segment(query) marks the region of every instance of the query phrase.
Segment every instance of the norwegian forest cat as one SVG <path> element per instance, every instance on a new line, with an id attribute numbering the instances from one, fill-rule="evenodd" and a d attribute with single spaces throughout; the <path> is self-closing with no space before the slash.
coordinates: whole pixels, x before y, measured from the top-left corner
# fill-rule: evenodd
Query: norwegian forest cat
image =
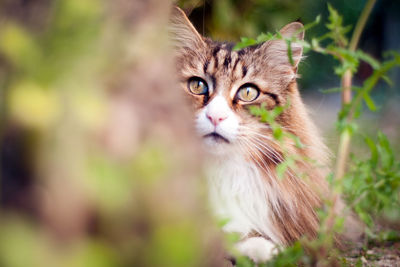
<path id="1" fill-rule="evenodd" d="M 311 121 L 299 94 L 296 81 L 297 67 L 302 57 L 302 47 L 296 43 L 291 44 L 293 64 L 289 61 L 286 42 L 282 40 L 271 40 L 259 45 L 245 48 L 238 51 L 233 50 L 233 44 L 216 42 L 201 36 L 180 9 L 175 7 L 171 19 L 171 28 L 176 49 L 176 63 L 180 86 L 187 94 L 193 104 L 197 131 L 202 138 L 210 154 L 208 158 L 211 166 L 208 176 L 209 192 L 212 205 L 217 216 L 228 219 L 228 223 L 224 226 L 224 231 L 240 233 L 241 239 L 235 246 L 240 252 L 258 262 L 268 261 L 277 251 L 277 247 L 289 245 L 303 236 L 315 239 L 319 225 L 316 209 L 321 206 L 321 196 L 327 196 L 329 191 L 326 179 L 329 169 L 318 167 L 309 161 L 297 162 L 296 172 L 288 170 L 283 178 L 278 178 L 276 167 L 283 159 L 281 144 L 275 140 L 269 126 L 250 114 L 248 107 L 264 105 L 268 110 L 291 103 L 276 119 L 283 129 L 299 137 L 304 147 L 298 149 L 291 140 L 286 140 L 285 146 L 288 151 L 317 161 L 320 166 L 328 166 L 328 152 L 315 126 Z M 291 37 L 295 34 L 300 41 L 304 38 L 303 24 L 295 22 L 285 26 L 279 33 L 284 37 Z M 349 217 L 346 222 L 354 226 L 358 224 Z M 361 232 L 347 231 L 357 237 Z M 298 173 L 305 173 L 307 178 L 299 177 Z"/>

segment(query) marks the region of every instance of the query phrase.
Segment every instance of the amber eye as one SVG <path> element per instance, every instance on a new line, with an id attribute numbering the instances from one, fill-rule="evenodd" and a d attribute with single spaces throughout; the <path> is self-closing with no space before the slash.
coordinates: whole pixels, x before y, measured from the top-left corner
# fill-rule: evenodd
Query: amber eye
<path id="1" fill-rule="evenodd" d="M 256 86 L 249 84 L 245 84 L 237 91 L 236 98 L 240 100 L 245 102 L 249 102 L 254 101 L 258 97 L 260 92 Z"/>
<path id="2" fill-rule="evenodd" d="M 192 77 L 194 78 L 190 78 L 188 82 L 188 87 L 190 92 L 196 95 L 204 95 L 208 94 L 208 90 L 209 91 L 207 83 L 202 79 L 197 77 Z"/>

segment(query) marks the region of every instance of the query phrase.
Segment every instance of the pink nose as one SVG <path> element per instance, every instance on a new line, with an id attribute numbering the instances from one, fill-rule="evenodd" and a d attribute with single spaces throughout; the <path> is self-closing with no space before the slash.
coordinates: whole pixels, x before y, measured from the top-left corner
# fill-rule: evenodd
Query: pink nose
<path id="1" fill-rule="evenodd" d="M 224 120 L 227 119 L 228 116 L 226 115 L 219 115 L 215 114 L 215 115 L 206 114 L 207 118 L 211 121 L 214 126 L 216 126 Z"/>

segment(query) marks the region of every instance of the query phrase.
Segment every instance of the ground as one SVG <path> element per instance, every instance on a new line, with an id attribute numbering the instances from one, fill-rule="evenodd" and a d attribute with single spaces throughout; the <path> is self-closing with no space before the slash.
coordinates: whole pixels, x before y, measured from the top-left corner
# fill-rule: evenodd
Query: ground
<path id="1" fill-rule="evenodd" d="M 385 267 L 400 267 L 400 241 L 395 242 L 388 242 L 381 244 L 372 244 L 368 245 L 368 248 L 357 252 L 352 251 L 347 254 L 345 258 L 345 264 L 349 266 L 357 266 L 370 267 L 374 266 Z"/>

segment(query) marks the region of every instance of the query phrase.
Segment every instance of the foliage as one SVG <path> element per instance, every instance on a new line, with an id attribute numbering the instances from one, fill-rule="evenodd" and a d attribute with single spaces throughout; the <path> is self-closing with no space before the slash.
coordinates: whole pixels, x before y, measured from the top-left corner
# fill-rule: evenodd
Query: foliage
<path id="1" fill-rule="evenodd" d="M 394 153 L 386 136 L 379 132 L 376 142 L 368 136 L 363 137 L 370 150 L 370 157 L 366 159 L 360 159 L 353 155 L 352 158 L 352 165 L 344 181 L 344 190 L 348 198 L 348 202 L 351 203 L 355 210 L 371 229 L 369 233 L 373 233 L 373 218 L 378 218 L 383 211 L 394 214 L 398 213 L 400 205 L 400 197 L 398 193 L 400 189 L 400 162 L 395 157 Z"/>
<path id="2" fill-rule="evenodd" d="M 249 110 L 251 114 L 255 116 L 260 117 L 260 121 L 268 124 L 272 131 L 273 138 L 280 143 L 283 149 L 282 152 L 283 162 L 278 164 L 276 170 L 279 178 L 283 178 L 285 173 L 288 169 L 292 169 L 301 176 L 303 174 L 298 173 L 296 169 L 296 161 L 301 160 L 307 160 L 298 155 L 290 153 L 284 143 L 289 140 L 293 141 L 293 142 L 297 148 L 301 148 L 304 146 L 299 138 L 295 135 L 285 130 L 275 119 L 286 109 L 290 106 L 290 100 L 285 106 L 278 106 L 271 110 L 267 110 L 264 105 L 259 106 L 250 106 Z"/>
<path id="3" fill-rule="evenodd" d="M 373 227 L 374 218 L 379 218 L 384 211 L 397 217 L 400 209 L 399 194 L 400 187 L 399 172 L 399 163 L 395 158 L 387 137 L 383 133 L 379 133 L 377 144 L 369 137 L 365 136 L 365 141 L 372 153 L 369 159 L 361 159 L 353 154 L 349 170 L 343 179 L 339 177 L 332 181 L 336 190 L 345 194 L 349 204 L 368 226 L 366 230 L 371 238 L 376 238 Z M 355 51 L 350 46 L 346 35 L 350 30 L 351 26 L 343 26 L 343 17 L 328 3 L 329 17 L 326 26 L 328 32 L 319 37 L 312 37 L 309 42 L 294 39 L 286 39 L 289 48 L 291 42 L 297 41 L 302 44 L 306 51 L 311 51 L 332 57 L 339 61 L 339 65 L 335 67 L 334 72 L 343 79 L 347 72 L 356 73 L 361 60 L 371 65 L 374 71 L 363 83 L 361 87 L 350 87 L 355 93 L 354 98 L 348 103 L 344 103 L 338 115 L 337 128 L 341 137 L 348 140 L 356 133 L 358 128 L 354 120 L 361 116 L 364 103 L 372 111 L 378 110 L 370 94 L 379 80 L 383 79 L 391 85 L 391 81 L 387 78 L 386 73 L 393 68 L 400 65 L 400 55 L 394 52 L 390 53 L 391 58 L 381 63 L 359 49 Z M 266 266 L 297 266 L 297 264 L 310 265 L 317 263 L 331 265 L 324 260 L 325 254 L 311 253 L 314 252 L 331 250 L 331 259 L 334 254 L 332 247 L 332 233 L 330 219 L 330 210 L 334 209 L 334 204 L 328 196 L 323 210 L 319 213 L 321 222 L 321 229 L 317 240 L 298 242 L 283 251 L 271 261 Z M 268 112 L 264 107 L 258 108 L 252 107 L 251 111 L 253 115 L 260 117 L 260 120 L 269 124 L 273 130 L 274 136 L 278 141 L 282 141 L 283 129 L 274 119 L 282 112 L 283 106 Z M 274 35 L 269 33 L 260 35 L 257 39 L 243 38 L 234 48 L 239 49 L 274 39 L 282 39 L 279 32 Z M 285 161 L 281 165 L 293 167 L 295 161 L 291 155 L 285 154 Z M 320 22 L 319 16 L 313 23 L 305 25 L 305 30 L 309 30 Z M 336 230 L 340 229 L 343 221 L 339 216 L 334 224 Z M 345 87 L 326 90 L 327 93 L 345 90 Z M 399 234 L 392 231 L 386 238 L 396 238 Z M 241 261 L 238 266 L 252 266 L 246 261 Z M 321 44 L 328 39 L 332 41 L 325 45 Z M 338 154 L 339 158 L 343 156 L 339 148 Z M 291 58 L 290 48 L 287 56 Z M 306 255 L 303 248 L 308 249 Z"/>

